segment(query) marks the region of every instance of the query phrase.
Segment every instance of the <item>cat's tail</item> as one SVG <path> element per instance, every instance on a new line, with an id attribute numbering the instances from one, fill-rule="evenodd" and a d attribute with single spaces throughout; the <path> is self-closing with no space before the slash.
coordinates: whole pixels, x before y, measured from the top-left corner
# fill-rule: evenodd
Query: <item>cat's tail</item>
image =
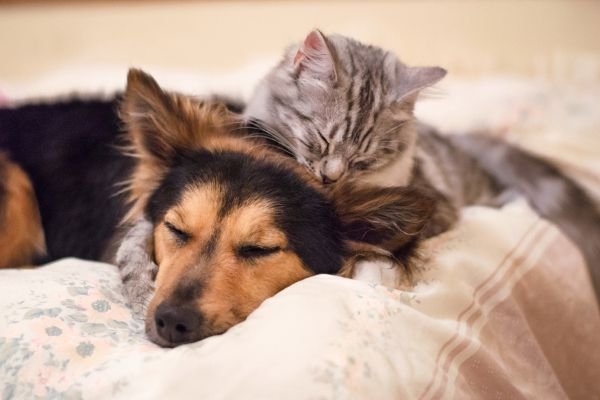
<path id="1" fill-rule="evenodd" d="M 527 152 L 494 138 L 481 135 L 457 135 L 450 138 L 453 143 L 478 161 L 483 168 L 503 186 L 524 196 L 535 210 L 542 216 L 555 224 L 580 248 L 588 267 L 597 297 L 600 302 L 600 213 L 598 206 L 583 188 L 546 161 Z"/>

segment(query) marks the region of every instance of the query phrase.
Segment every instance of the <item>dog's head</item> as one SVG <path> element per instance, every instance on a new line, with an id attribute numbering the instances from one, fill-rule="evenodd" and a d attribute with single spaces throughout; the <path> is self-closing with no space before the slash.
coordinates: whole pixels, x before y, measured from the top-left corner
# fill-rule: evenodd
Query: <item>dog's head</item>
<path id="1" fill-rule="evenodd" d="M 151 340 L 163 346 L 173 346 L 221 333 L 243 320 L 266 299 L 301 279 L 318 273 L 337 274 L 350 254 L 348 243 L 364 242 L 368 246 L 388 243 L 397 234 L 414 236 L 426 216 L 415 217 L 410 212 L 403 216 L 398 205 L 415 196 L 424 201 L 426 197 L 401 191 L 373 192 L 348 190 L 336 193 L 327 193 L 295 162 L 239 134 L 238 120 L 219 104 L 206 103 L 163 91 L 151 77 L 134 69 L 129 75 L 121 114 L 128 128 L 134 155 L 139 159 L 130 184 L 132 207 L 130 217 L 139 216 L 143 211 L 153 224 L 154 258 L 159 267 L 156 279 L 156 291 L 147 311 L 146 330 Z M 354 197 L 347 203 L 340 200 L 341 194 Z"/>

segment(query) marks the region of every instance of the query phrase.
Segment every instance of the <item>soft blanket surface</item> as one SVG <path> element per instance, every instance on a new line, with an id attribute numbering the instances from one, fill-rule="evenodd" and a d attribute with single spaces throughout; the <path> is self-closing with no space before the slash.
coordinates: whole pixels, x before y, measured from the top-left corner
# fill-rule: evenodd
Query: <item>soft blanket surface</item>
<path id="1" fill-rule="evenodd" d="M 121 293 L 121 283 L 115 266 L 68 259 L 38 269 L 0 270 L 0 398 L 141 399 L 189 398 L 222 399 L 411 399 L 471 398 L 600 399 L 600 318 L 585 267 L 577 248 L 552 226 L 537 217 L 522 201 L 499 210 L 480 207 L 467 208 L 457 229 L 427 243 L 429 254 L 418 286 L 400 291 L 389 286 L 394 274 L 384 264 L 362 263 L 354 280 L 318 275 L 293 285 L 267 301 L 244 322 L 222 335 L 170 350 L 158 348 L 144 339 L 143 322 L 134 319 Z M 502 136 L 552 160 L 600 199 L 600 88 L 498 78 L 467 82 L 451 81 L 443 86 L 444 98 L 418 103 L 417 114 L 440 128 L 458 131 L 481 129 Z M 22 102 L 33 96 L 69 93 L 75 90 L 107 93 L 123 86 L 126 68 L 105 69 L 66 70 L 20 87 L 0 83 L 7 104 Z M 218 91 L 247 97 L 255 81 L 269 65 L 262 62 L 235 75 L 170 74 L 149 70 L 170 87 L 198 95 Z"/>
<path id="2" fill-rule="evenodd" d="M 364 265 L 357 280 L 321 275 L 301 281 L 268 300 L 243 323 L 219 336 L 171 350 L 158 348 L 144 339 L 142 322 L 133 319 L 120 291 L 121 284 L 115 266 L 69 259 L 38 269 L 0 272 L 0 387 L 3 398 L 83 398 L 328 399 L 471 398 L 593 398 L 600 393 L 600 354 L 592 349 L 600 349 L 600 318 L 579 252 L 555 228 L 538 218 L 520 201 L 498 210 L 477 207 L 466 210 L 458 229 L 428 243 L 431 254 L 419 285 L 411 290 L 397 290 L 380 284 L 385 266 Z"/>

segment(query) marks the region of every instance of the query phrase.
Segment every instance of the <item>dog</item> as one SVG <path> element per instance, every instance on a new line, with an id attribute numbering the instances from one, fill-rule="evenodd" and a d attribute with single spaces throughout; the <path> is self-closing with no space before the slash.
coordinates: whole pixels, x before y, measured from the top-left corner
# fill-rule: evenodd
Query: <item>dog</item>
<path id="1" fill-rule="evenodd" d="M 349 186 L 330 193 L 295 161 L 243 131 L 239 118 L 222 104 L 164 91 L 152 77 L 135 68 L 128 73 L 126 89 L 121 99 L 112 101 L 69 101 L 52 105 L 30 105 L 0 111 L 0 267 L 42 263 L 67 256 L 111 262 L 129 223 L 143 216 L 151 222 L 153 258 L 158 266 L 154 280 L 154 293 L 144 317 L 148 339 L 163 347 L 171 347 L 219 334 L 242 321 L 266 299 L 299 280 L 321 273 L 346 275 L 355 259 L 371 254 L 394 254 L 407 263 L 416 253 L 419 234 L 436 205 L 427 193 L 414 188 L 360 189 Z"/>

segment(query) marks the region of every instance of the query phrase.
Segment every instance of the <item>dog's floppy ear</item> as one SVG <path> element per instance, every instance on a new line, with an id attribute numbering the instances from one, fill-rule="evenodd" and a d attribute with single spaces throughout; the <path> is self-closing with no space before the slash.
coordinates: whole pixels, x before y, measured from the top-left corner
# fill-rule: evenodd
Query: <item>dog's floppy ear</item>
<path id="1" fill-rule="evenodd" d="M 128 74 L 127 85 L 120 108 L 120 115 L 127 128 L 130 144 L 125 150 L 136 159 L 135 169 L 125 188 L 133 205 L 125 220 L 135 218 L 140 216 L 151 193 L 158 185 L 175 158 L 180 154 L 190 150 L 212 147 L 236 121 L 232 114 L 220 103 L 199 101 L 188 96 L 165 92 L 150 75 L 136 69 L 131 69 Z"/>
<path id="2" fill-rule="evenodd" d="M 430 219 L 435 207 L 435 200 L 427 191 L 414 187 L 366 187 L 362 184 L 360 188 L 351 184 L 339 186 L 330 193 L 342 223 L 342 234 L 346 242 L 350 257 L 366 254 L 395 256 L 404 265 L 412 255 L 419 241 L 422 237 L 421 233 Z"/>

